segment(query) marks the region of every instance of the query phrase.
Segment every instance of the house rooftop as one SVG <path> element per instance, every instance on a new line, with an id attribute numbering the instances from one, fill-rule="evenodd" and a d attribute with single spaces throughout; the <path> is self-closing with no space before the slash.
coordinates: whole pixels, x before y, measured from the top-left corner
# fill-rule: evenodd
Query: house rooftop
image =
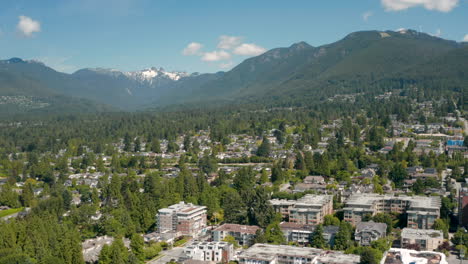
<path id="1" fill-rule="evenodd" d="M 380 234 L 382 234 L 386 233 L 387 225 L 384 223 L 377 223 L 373 221 L 368 221 L 370 222 L 360 222 L 356 227 L 356 233 L 363 231 L 370 231 L 375 230 L 379 231 Z"/>

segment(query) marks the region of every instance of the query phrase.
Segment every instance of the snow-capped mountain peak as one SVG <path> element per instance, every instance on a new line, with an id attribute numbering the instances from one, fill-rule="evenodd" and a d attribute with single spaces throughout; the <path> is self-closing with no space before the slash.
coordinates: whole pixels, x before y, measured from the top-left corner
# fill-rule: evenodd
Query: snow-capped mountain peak
<path id="1" fill-rule="evenodd" d="M 140 71 L 130 72 L 125 72 L 124 74 L 128 77 L 139 81 L 150 82 L 150 83 L 156 78 L 166 78 L 174 81 L 178 81 L 180 78 L 189 76 L 189 74 L 185 72 L 170 72 L 166 71 L 162 68 L 159 68 L 154 67 L 146 69 Z"/>

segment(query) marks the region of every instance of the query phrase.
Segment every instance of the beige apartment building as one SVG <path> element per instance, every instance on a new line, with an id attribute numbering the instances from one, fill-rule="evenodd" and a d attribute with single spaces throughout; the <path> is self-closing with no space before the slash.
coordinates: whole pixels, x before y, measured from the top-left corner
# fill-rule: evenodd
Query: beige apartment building
<path id="1" fill-rule="evenodd" d="M 276 212 L 280 213 L 283 217 L 283 218 L 289 222 L 294 223 L 311 225 L 315 225 L 323 223 L 325 215 L 333 214 L 333 195 L 317 195 L 309 194 L 297 200 L 292 200 L 274 199 L 270 201 Z"/>
<path id="2" fill-rule="evenodd" d="M 207 224 L 206 225 L 207 219 L 206 213 L 207 211 L 205 206 L 199 206 L 191 204 L 192 203 L 187 204 L 182 202 L 172 205 L 167 208 L 159 209 L 157 217 L 157 224 L 159 233 L 171 232 L 175 232 L 182 236 L 188 236 L 197 237 L 201 233 L 205 231 Z"/>

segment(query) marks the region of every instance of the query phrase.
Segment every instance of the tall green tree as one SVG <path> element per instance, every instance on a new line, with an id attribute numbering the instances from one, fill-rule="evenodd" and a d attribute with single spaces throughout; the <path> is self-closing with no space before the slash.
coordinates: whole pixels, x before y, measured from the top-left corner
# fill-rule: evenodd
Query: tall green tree
<path id="1" fill-rule="evenodd" d="M 320 224 L 316 226 L 316 227 L 310 238 L 310 246 L 316 248 L 325 248 L 326 246 L 326 242 L 323 236 L 323 232 L 324 232 L 322 224 Z"/>
<path id="2" fill-rule="evenodd" d="M 257 152 L 257 156 L 264 157 L 269 157 L 269 156 L 271 152 L 271 144 L 267 137 L 264 137 L 262 142 L 260 146 L 258 147 Z"/>
<path id="3" fill-rule="evenodd" d="M 132 252 L 140 262 L 141 263 L 145 260 L 144 243 L 143 237 L 140 235 L 136 233 L 135 233 L 131 236 L 131 240 L 130 247 Z"/>

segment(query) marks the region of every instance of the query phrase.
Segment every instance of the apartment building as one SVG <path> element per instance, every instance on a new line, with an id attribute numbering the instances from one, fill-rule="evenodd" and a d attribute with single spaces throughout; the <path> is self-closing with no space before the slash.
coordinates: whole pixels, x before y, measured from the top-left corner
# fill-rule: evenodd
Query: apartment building
<path id="1" fill-rule="evenodd" d="M 440 218 L 440 213 L 441 201 L 439 196 L 398 196 L 390 195 L 368 194 L 354 194 L 347 200 L 344 210 L 344 220 L 354 225 L 356 225 L 361 222 L 364 215 L 374 215 L 378 213 L 406 213 L 408 217 L 407 223 L 407 227 L 419 229 L 431 229 L 436 219 Z"/>
<path id="2" fill-rule="evenodd" d="M 213 241 L 222 241 L 227 236 L 231 236 L 235 238 L 239 245 L 244 246 L 250 246 L 253 242 L 255 238 L 257 230 L 261 228 L 257 226 L 253 226 L 234 224 L 223 224 L 217 228 L 212 231 L 212 237 Z"/>
<path id="3" fill-rule="evenodd" d="M 321 224 L 324 220 L 324 216 L 329 214 L 333 214 L 333 195 L 317 195 L 309 194 L 297 200 L 274 199 L 270 201 L 276 212 L 281 214 L 283 218 L 289 222 L 301 224 L 314 225 Z"/>
<path id="4" fill-rule="evenodd" d="M 306 225 L 287 222 L 280 223 L 281 232 L 282 231 L 287 242 L 295 242 L 302 246 L 310 243 L 310 239 L 317 225 Z M 339 230 L 339 226 L 329 225 L 331 226 L 323 226 L 323 236 L 326 242 L 333 248 L 335 237 Z"/>
<path id="5" fill-rule="evenodd" d="M 167 208 L 160 209 L 158 212 L 157 219 L 158 233 L 172 232 L 176 232 L 183 236 L 188 236 L 197 237 L 201 233 L 205 231 L 207 225 L 206 223 L 207 219 L 206 214 L 207 211 L 205 206 L 199 206 L 188 203 L 180 202 L 180 203 L 172 205 Z"/>
<path id="6" fill-rule="evenodd" d="M 401 247 L 406 248 L 410 245 L 418 245 L 420 248 L 420 250 L 426 250 L 431 251 L 436 249 L 442 244 L 444 240 L 443 236 L 443 232 L 439 230 L 425 229 L 424 230 L 420 229 L 404 228 L 401 233 Z"/>
<path id="7" fill-rule="evenodd" d="M 337 251 L 325 250 L 306 247 L 300 247 L 281 245 L 256 244 L 245 250 L 237 257 L 240 264 L 358 264 L 361 258 L 357 255 L 347 254 Z"/>
<path id="8" fill-rule="evenodd" d="M 233 259 L 233 255 L 234 249 L 232 244 L 225 242 L 195 242 L 188 246 L 184 250 L 185 258 L 194 260 L 203 261 L 212 261 L 218 263 L 227 263 Z"/>

